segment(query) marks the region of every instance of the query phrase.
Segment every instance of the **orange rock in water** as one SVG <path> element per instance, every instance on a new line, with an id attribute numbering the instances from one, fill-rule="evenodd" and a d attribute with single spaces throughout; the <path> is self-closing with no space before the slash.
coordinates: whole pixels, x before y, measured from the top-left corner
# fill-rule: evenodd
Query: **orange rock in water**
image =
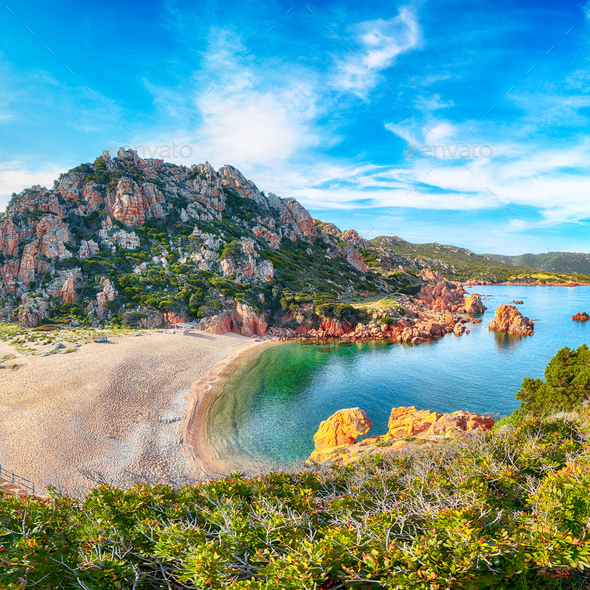
<path id="1" fill-rule="evenodd" d="M 372 420 L 367 418 L 365 411 L 358 408 L 353 408 L 340 410 L 321 423 L 319 428 L 314 437 L 315 449 L 310 458 L 315 459 L 319 457 L 321 453 L 327 449 L 344 445 L 350 445 L 356 443 L 357 437 L 368 433 L 372 425 Z"/>
<path id="2" fill-rule="evenodd" d="M 502 304 L 495 312 L 494 320 L 491 320 L 488 325 L 488 329 L 506 332 L 513 335 L 533 335 L 534 331 L 534 323 L 527 317 L 522 316 L 521 312 L 513 305 Z"/>
<path id="3" fill-rule="evenodd" d="M 483 313 L 487 308 L 483 304 L 481 298 L 479 294 L 474 293 L 466 297 L 464 301 L 465 303 L 465 313 L 472 314 L 479 314 Z"/>
<path id="4" fill-rule="evenodd" d="M 573 316 L 572 315 L 572 320 L 575 321 L 586 321 L 590 320 L 590 315 L 586 312 L 578 312 L 578 313 Z"/>

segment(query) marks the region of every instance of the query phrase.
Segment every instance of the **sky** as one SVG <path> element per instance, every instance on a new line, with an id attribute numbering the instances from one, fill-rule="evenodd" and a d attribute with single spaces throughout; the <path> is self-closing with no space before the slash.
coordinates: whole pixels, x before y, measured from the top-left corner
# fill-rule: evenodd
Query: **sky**
<path id="1" fill-rule="evenodd" d="M 60 173 L 122 145 L 137 149 L 139 154 L 188 165 L 209 161 L 215 169 L 231 163 L 263 191 L 296 198 L 316 217 L 365 236 L 397 235 L 409 241 L 454 244 L 481 253 L 515 254 L 554 251 L 590 252 L 590 13 L 590 1 L 465 1 L 364 2 L 223 1 L 101 2 L 89 3 L 12 0 L 0 12 L 0 211 L 12 195 L 36 183 L 50 187 Z"/>

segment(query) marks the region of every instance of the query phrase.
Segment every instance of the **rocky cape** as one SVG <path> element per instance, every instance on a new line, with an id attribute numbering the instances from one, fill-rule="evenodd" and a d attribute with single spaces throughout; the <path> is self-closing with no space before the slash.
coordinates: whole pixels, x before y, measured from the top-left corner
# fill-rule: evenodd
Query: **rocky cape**
<path id="1" fill-rule="evenodd" d="M 381 436 L 370 436 L 357 443 L 357 438 L 368 434 L 373 423 L 360 408 L 341 409 L 322 423 L 314 437 L 315 448 L 308 461 L 313 462 L 328 462 L 349 463 L 367 455 L 391 453 L 406 448 L 469 436 L 480 435 L 490 430 L 494 424 L 493 418 L 465 411 L 442 414 L 425 410 L 416 410 L 414 406 L 393 408 L 388 423 L 388 432 Z"/>

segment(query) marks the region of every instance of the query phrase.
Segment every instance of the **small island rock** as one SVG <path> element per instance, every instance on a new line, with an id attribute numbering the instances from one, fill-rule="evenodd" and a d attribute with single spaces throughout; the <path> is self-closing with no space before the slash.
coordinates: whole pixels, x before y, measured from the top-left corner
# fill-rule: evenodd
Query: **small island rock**
<path id="1" fill-rule="evenodd" d="M 465 298 L 465 313 L 472 314 L 479 314 L 483 313 L 487 308 L 483 304 L 480 295 L 475 293 L 470 295 Z"/>
<path id="2" fill-rule="evenodd" d="M 583 311 L 585 312 L 579 312 L 572 316 L 572 320 L 575 321 L 586 321 L 590 320 L 590 316 L 587 312 Z"/>
<path id="3" fill-rule="evenodd" d="M 504 332 L 513 335 L 534 335 L 534 323 L 530 318 L 522 316 L 519 310 L 513 305 L 502 304 L 495 312 L 494 320 L 491 320 L 488 325 L 488 329 Z"/>

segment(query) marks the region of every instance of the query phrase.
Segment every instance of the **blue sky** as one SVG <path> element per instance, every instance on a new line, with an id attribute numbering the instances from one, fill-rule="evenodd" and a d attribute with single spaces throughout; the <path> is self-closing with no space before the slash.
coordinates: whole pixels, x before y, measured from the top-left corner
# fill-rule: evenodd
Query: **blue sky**
<path id="1" fill-rule="evenodd" d="M 59 173 L 99 155 L 108 145 L 138 146 L 138 151 L 187 165 L 208 160 L 215 168 L 232 163 L 264 191 L 298 198 L 315 216 L 344 228 L 354 227 L 367 238 L 396 234 L 410 241 L 451 243 L 477 251 L 513 254 L 562 250 L 589 252 L 590 186 L 590 19 L 588 3 L 431 1 L 399 3 L 308 2 L 156 2 L 46 3 L 11 0 L 0 16 L 0 209 L 13 193 L 37 183 L 49 186 Z"/>

